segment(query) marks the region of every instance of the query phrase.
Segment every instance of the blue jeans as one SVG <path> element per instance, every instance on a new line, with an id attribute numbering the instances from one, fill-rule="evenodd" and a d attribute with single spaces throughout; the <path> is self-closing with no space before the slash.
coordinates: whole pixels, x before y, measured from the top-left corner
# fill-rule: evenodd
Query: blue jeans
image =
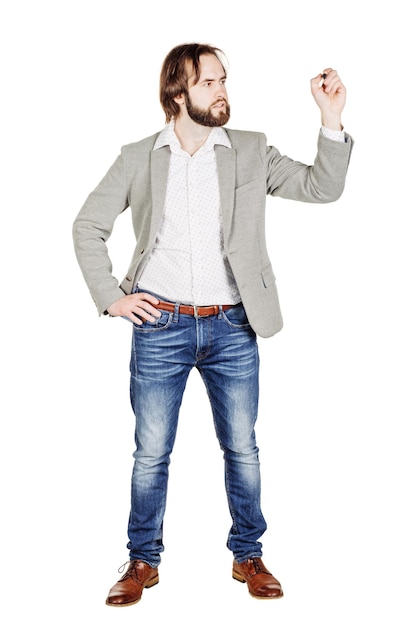
<path id="1" fill-rule="evenodd" d="M 202 376 L 211 405 L 217 438 L 224 454 L 225 484 L 232 524 L 226 544 L 239 563 L 251 557 L 262 556 L 262 545 L 258 540 L 267 528 L 260 506 L 260 471 L 254 427 L 257 418 L 259 358 L 256 336 L 249 324 L 242 304 L 212 316 L 198 318 L 178 313 L 178 303 L 173 313 L 162 311 L 161 317 L 154 323 L 145 322 L 133 327 L 131 363 L 131 404 L 136 417 L 134 465 L 132 477 L 131 508 L 128 528 L 130 559 L 140 559 L 155 567 L 160 563 L 160 554 L 163 550 L 163 522 L 167 494 L 168 468 L 176 434 L 180 407 L 187 379 L 192 368 L 196 367 Z"/>

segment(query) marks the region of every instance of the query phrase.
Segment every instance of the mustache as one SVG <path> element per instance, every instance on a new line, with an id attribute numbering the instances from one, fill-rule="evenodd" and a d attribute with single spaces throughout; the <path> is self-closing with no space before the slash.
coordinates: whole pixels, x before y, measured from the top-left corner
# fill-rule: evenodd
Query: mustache
<path id="1" fill-rule="evenodd" d="M 212 105 L 213 106 L 219 103 L 223 103 L 227 104 L 228 101 L 225 98 L 221 97 L 217 99 Z"/>

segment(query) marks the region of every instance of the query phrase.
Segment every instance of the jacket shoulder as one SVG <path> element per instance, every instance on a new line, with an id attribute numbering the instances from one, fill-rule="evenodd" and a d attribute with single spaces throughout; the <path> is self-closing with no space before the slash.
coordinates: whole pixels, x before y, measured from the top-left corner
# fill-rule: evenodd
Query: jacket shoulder
<path id="1" fill-rule="evenodd" d="M 138 141 L 126 144 L 122 146 L 122 152 L 129 155 L 134 154 L 132 155 L 142 152 L 147 152 L 152 150 L 159 135 L 160 131 L 143 139 Z"/>
<path id="2" fill-rule="evenodd" d="M 256 145 L 261 147 L 266 145 L 266 137 L 264 133 L 255 131 L 245 131 L 225 128 L 226 133 L 227 133 L 232 144 L 233 148 L 237 149 L 249 146 L 254 146 Z"/>
<path id="3" fill-rule="evenodd" d="M 130 179 L 139 171 L 145 172 L 149 165 L 152 153 L 156 140 L 160 134 L 159 132 L 138 141 L 123 145 L 121 149 L 121 157 L 127 178 Z"/>

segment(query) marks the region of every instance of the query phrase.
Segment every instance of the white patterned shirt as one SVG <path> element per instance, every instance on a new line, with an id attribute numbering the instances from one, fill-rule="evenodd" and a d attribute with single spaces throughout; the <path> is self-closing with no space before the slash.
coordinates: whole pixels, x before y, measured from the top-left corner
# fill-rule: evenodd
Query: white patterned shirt
<path id="1" fill-rule="evenodd" d="M 168 300 L 201 306 L 219 304 L 237 304 L 241 299 L 224 248 L 221 222 L 219 188 L 214 144 L 219 144 L 231 148 L 230 141 L 224 129 L 220 127 L 213 128 L 203 146 L 192 155 L 183 150 L 174 131 L 174 122 L 170 122 L 161 132 L 155 144 L 154 150 L 168 144 L 171 149 L 171 154 L 164 211 L 154 248 L 139 280 L 139 286 L 141 290 L 153 292 Z"/>
<path id="2" fill-rule="evenodd" d="M 219 304 L 236 304 L 241 301 L 240 295 L 224 249 L 217 168 L 214 145 L 218 144 L 231 148 L 231 143 L 224 129 L 220 127 L 213 128 L 203 146 L 192 155 L 182 149 L 174 130 L 174 121 L 170 121 L 161 132 L 154 146 L 155 151 L 165 145 L 170 145 L 171 154 L 164 211 L 154 247 L 138 283 L 139 288 L 144 291 L 150 291 L 167 300 L 200 306 Z M 345 141 L 344 131 L 334 131 L 321 127 L 322 134 L 335 141 Z"/>

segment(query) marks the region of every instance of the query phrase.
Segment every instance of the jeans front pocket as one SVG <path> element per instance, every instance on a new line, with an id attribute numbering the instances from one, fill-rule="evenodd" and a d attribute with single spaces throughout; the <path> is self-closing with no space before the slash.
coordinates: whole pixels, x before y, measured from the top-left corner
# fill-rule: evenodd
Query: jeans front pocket
<path id="1" fill-rule="evenodd" d="M 161 311 L 161 316 L 157 319 L 152 322 L 144 320 L 142 324 L 138 324 L 134 323 L 134 329 L 142 333 L 148 333 L 161 331 L 167 329 L 171 325 L 173 314 L 169 312 L 165 311 Z"/>
<path id="2" fill-rule="evenodd" d="M 230 327 L 242 329 L 251 328 L 247 317 L 246 312 L 242 304 L 239 304 L 223 312 L 223 318 Z"/>

